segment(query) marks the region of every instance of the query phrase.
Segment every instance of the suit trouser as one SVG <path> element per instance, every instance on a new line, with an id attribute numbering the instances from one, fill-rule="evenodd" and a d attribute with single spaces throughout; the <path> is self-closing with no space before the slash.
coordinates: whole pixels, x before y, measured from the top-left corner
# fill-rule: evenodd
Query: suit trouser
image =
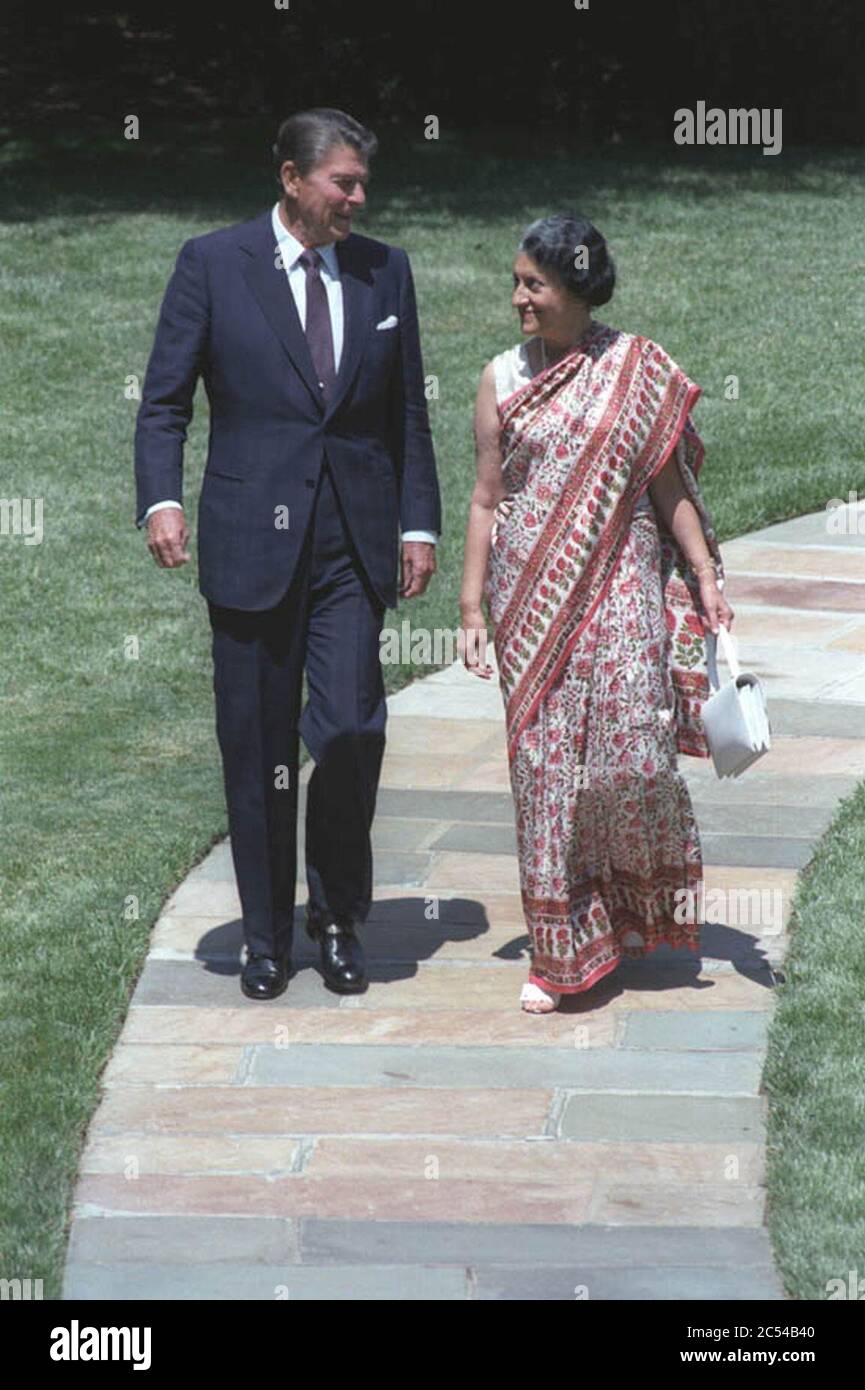
<path id="1" fill-rule="evenodd" d="M 273 956 L 287 954 L 291 947 L 297 871 L 298 734 L 316 763 L 306 791 L 306 869 L 311 909 L 363 923 L 372 898 L 372 855 L 370 837 L 384 747 L 387 708 L 378 646 L 385 608 L 369 586 L 346 525 L 330 474 L 325 462 L 297 573 L 277 607 L 257 613 L 225 608 L 210 603 L 217 736 L 222 756 L 233 858 L 248 951 Z M 303 668 L 306 667 L 308 702 L 300 714 Z"/>

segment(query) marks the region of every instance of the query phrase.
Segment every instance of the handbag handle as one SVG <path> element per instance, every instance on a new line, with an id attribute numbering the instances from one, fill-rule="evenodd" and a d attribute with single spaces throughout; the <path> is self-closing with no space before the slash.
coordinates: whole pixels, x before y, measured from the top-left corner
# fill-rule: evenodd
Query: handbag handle
<path id="1" fill-rule="evenodd" d="M 723 623 L 719 623 L 719 629 L 717 634 L 707 633 L 716 640 L 711 645 L 711 650 L 707 649 L 707 663 L 710 682 L 716 689 L 720 689 L 720 680 L 717 669 L 717 643 L 719 639 L 724 657 L 728 665 L 733 681 L 737 681 L 741 671 L 730 634 Z"/>

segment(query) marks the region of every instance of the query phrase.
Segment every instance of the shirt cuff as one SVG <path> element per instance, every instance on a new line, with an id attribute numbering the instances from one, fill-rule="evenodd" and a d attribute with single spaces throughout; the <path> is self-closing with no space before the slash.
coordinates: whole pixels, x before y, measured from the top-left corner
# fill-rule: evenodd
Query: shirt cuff
<path id="1" fill-rule="evenodd" d="M 419 530 L 402 532 L 402 541 L 418 541 L 432 544 L 436 544 L 438 539 L 437 534 L 429 531 Z"/>
<path id="2" fill-rule="evenodd" d="M 144 515 L 145 522 L 150 515 L 158 510 L 168 508 L 174 508 L 183 509 L 182 504 L 174 500 L 164 500 L 151 505 L 146 511 Z"/>

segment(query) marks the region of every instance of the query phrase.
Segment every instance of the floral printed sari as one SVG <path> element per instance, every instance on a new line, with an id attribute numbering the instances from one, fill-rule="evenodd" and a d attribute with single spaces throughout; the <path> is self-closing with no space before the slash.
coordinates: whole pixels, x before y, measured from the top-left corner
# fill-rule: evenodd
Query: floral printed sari
<path id="1" fill-rule="evenodd" d="M 595 323 L 573 351 L 499 401 L 504 479 L 512 507 L 495 529 L 486 588 L 506 715 L 509 765 L 515 805 L 522 899 L 532 947 L 532 982 L 568 994 L 588 989 L 627 956 L 642 956 L 663 943 L 698 950 L 699 920 L 682 920 L 681 889 L 693 890 L 695 906 L 702 877 L 700 841 L 687 787 L 677 767 L 677 752 L 708 757 L 699 711 L 709 691 L 699 589 L 676 540 L 647 502 L 646 487 L 674 453 L 686 493 L 697 508 L 710 552 L 724 576 L 715 533 L 696 483 L 704 452 L 689 413 L 700 392 L 657 343 Z"/>

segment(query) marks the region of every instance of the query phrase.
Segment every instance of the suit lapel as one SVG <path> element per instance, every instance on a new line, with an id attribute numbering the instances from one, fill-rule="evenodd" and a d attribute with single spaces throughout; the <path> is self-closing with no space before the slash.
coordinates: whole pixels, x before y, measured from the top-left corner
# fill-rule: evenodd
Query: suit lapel
<path id="1" fill-rule="evenodd" d="M 277 248 L 273 234 L 272 215 L 269 211 L 253 221 L 240 247 L 243 257 L 243 272 L 249 286 L 268 322 L 306 385 L 320 410 L 324 408 L 317 377 L 284 266 L 277 259 Z"/>
<path id="2" fill-rule="evenodd" d="M 349 236 L 345 241 L 336 243 L 336 252 L 340 270 L 343 304 L 344 337 L 340 365 L 333 391 L 327 406 L 327 416 L 331 415 L 343 400 L 356 374 L 369 330 L 372 310 L 372 276 L 369 268 L 359 257 L 354 236 Z"/>

